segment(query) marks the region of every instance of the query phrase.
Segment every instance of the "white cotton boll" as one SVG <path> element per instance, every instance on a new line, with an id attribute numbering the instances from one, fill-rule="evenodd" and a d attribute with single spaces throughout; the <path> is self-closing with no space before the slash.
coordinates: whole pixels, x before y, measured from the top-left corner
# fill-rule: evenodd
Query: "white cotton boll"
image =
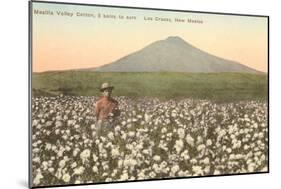
<path id="1" fill-rule="evenodd" d="M 111 175 L 111 177 L 115 177 L 118 171 L 117 169 L 114 169 Z"/>
<path id="2" fill-rule="evenodd" d="M 65 150 L 69 152 L 71 149 L 69 146 L 65 146 Z"/>
<path id="3" fill-rule="evenodd" d="M 39 185 L 41 181 L 41 179 L 43 179 L 44 178 L 42 174 L 41 173 L 40 171 L 35 177 L 33 181 L 33 182 L 35 185 Z"/>
<path id="4" fill-rule="evenodd" d="M 210 166 L 209 165 L 204 168 L 204 173 L 209 174 L 210 172 Z"/>
<path id="5" fill-rule="evenodd" d="M 108 170 L 109 169 L 109 165 L 107 164 L 106 163 L 103 167 L 103 170 Z"/>
<path id="6" fill-rule="evenodd" d="M 258 124 L 256 123 L 254 123 L 253 126 L 253 128 L 257 129 L 258 128 Z"/>
<path id="7" fill-rule="evenodd" d="M 126 173 L 124 173 L 121 175 L 119 180 L 122 181 L 128 180 L 129 176 L 128 178 L 128 173 L 124 172 Z"/>
<path id="8" fill-rule="evenodd" d="M 145 175 L 144 171 L 140 171 L 137 176 L 138 178 L 138 180 L 142 180 L 145 179 Z"/>
<path id="9" fill-rule="evenodd" d="M 134 146 L 130 143 L 128 143 L 127 145 L 126 143 L 126 148 L 129 150 L 133 150 Z"/>
<path id="10" fill-rule="evenodd" d="M 57 156 L 59 157 L 62 157 L 65 150 L 66 149 L 62 148 L 57 152 Z"/>
<path id="11" fill-rule="evenodd" d="M 116 131 L 114 132 L 119 132 L 121 129 L 119 125 L 117 126 L 116 126 L 114 130 Z"/>
<path id="12" fill-rule="evenodd" d="M 205 164 L 209 164 L 210 162 L 209 158 L 207 157 L 204 159 L 203 159 L 202 163 Z"/>
<path id="13" fill-rule="evenodd" d="M 70 130 L 68 128 L 66 131 L 67 136 L 68 135 L 70 134 Z"/>
<path id="14" fill-rule="evenodd" d="M 39 122 L 39 120 L 34 119 L 32 123 L 32 126 L 36 126 Z"/>
<path id="15" fill-rule="evenodd" d="M 256 167 L 257 166 L 253 163 L 248 164 L 248 168 L 247 166 L 249 172 L 254 172 Z"/>
<path id="16" fill-rule="evenodd" d="M 72 126 L 74 124 L 74 120 L 68 120 L 67 122 L 67 126 Z M 66 116 L 64 116 L 64 120 L 65 118 L 68 119 L 68 117 Z"/>
<path id="17" fill-rule="evenodd" d="M 165 122 L 167 125 L 171 123 L 170 119 L 165 119 Z"/>
<path id="18" fill-rule="evenodd" d="M 112 147 L 112 142 L 108 142 L 105 146 L 105 148 L 109 148 Z"/>
<path id="19" fill-rule="evenodd" d="M 160 161 L 161 159 L 162 158 L 158 155 L 155 155 L 153 158 L 154 161 Z"/>
<path id="20" fill-rule="evenodd" d="M 123 160 L 119 159 L 118 162 L 118 167 L 119 169 L 122 168 L 123 164 Z"/>
<path id="21" fill-rule="evenodd" d="M 106 159 L 108 156 L 106 152 L 102 153 L 101 154 L 102 158 Z"/>
<path id="22" fill-rule="evenodd" d="M 197 140 L 196 143 L 199 144 L 203 143 L 203 138 L 201 136 L 197 136 Z"/>
<path id="23" fill-rule="evenodd" d="M 96 145 L 99 145 L 100 144 L 100 140 L 98 139 L 96 139 L 95 142 Z"/>
<path id="24" fill-rule="evenodd" d="M 180 139 L 183 139 L 185 136 L 185 130 L 183 128 L 179 128 L 177 132 Z"/>
<path id="25" fill-rule="evenodd" d="M 68 136 L 67 135 L 63 135 L 62 138 L 65 140 L 67 140 Z"/>
<path id="26" fill-rule="evenodd" d="M 90 158 L 91 153 L 89 149 L 85 149 L 82 153 L 81 151 L 80 157 L 83 163 L 88 160 L 89 156 Z"/>
<path id="27" fill-rule="evenodd" d="M 53 162 L 54 161 L 50 160 L 49 159 L 48 164 L 49 167 L 52 166 Z"/>
<path id="28" fill-rule="evenodd" d="M 171 169 L 171 172 L 174 174 L 180 170 L 179 166 L 178 165 L 174 165 Z"/>
<path id="29" fill-rule="evenodd" d="M 175 148 L 177 153 L 180 153 L 182 149 L 184 144 L 182 140 L 180 139 L 181 140 L 177 140 L 175 144 Z"/>
<path id="30" fill-rule="evenodd" d="M 40 157 L 35 157 L 35 159 L 34 157 L 32 161 L 36 163 L 40 163 Z"/>
<path id="31" fill-rule="evenodd" d="M 158 163 L 157 165 L 156 163 L 152 165 L 152 169 L 157 173 L 160 173 L 161 170 L 159 166 L 158 167 Z"/>
<path id="32" fill-rule="evenodd" d="M 144 119 L 145 117 L 145 122 L 147 122 L 147 123 L 151 121 L 151 116 L 146 113 L 145 112 Z"/>
<path id="33" fill-rule="evenodd" d="M 144 149 L 142 152 L 144 153 L 142 154 L 149 154 L 149 150 L 148 149 Z"/>
<path id="34" fill-rule="evenodd" d="M 47 169 L 49 170 L 48 171 L 51 173 L 55 172 L 54 171 L 54 168 L 52 167 Z"/>
<path id="35" fill-rule="evenodd" d="M 131 131 L 128 133 L 129 137 L 134 137 L 135 136 L 135 132 Z"/>
<path id="36" fill-rule="evenodd" d="M 160 165 L 160 168 L 163 169 L 168 165 L 166 161 L 162 161 Z"/>
<path id="37" fill-rule="evenodd" d="M 189 160 L 190 158 L 191 157 L 187 154 L 183 156 L 184 160 Z"/>
<path id="38" fill-rule="evenodd" d="M 68 183 L 69 182 L 71 178 L 69 174 L 67 173 L 63 175 L 62 178 L 64 182 Z"/>
<path id="39" fill-rule="evenodd" d="M 152 172 L 149 173 L 150 178 L 155 178 L 156 177 L 156 173 L 152 171 Z"/>
<path id="40" fill-rule="evenodd" d="M 75 162 L 71 164 L 71 168 L 73 168 L 77 167 L 77 163 Z"/>
<path id="41" fill-rule="evenodd" d="M 66 161 L 64 159 L 59 162 L 59 167 L 62 168 L 66 165 Z"/>
<path id="42" fill-rule="evenodd" d="M 177 118 L 177 113 L 174 109 L 171 114 L 171 117 L 175 118 L 176 116 Z"/>
<path id="43" fill-rule="evenodd" d="M 181 170 L 178 172 L 178 176 L 180 177 L 184 177 L 185 176 L 185 172 Z"/>
<path id="44" fill-rule="evenodd" d="M 192 171 L 193 171 L 195 175 L 203 175 L 203 171 L 201 166 L 192 166 Z"/>
<path id="45" fill-rule="evenodd" d="M 171 133 L 167 133 L 166 135 L 169 140 L 173 134 Z"/>
<path id="46" fill-rule="evenodd" d="M 138 162 L 134 159 L 125 159 L 124 162 L 124 166 L 127 167 L 134 167 L 137 163 Z"/>
<path id="47" fill-rule="evenodd" d="M 60 132 L 60 130 L 58 129 L 57 130 L 56 128 L 55 133 L 57 136 Z"/>
<path id="48" fill-rule="evenodd" d="M 76 157 L 80 150 L 76 148 L 75 150 L 74 148 L 73 155 L 75 157 Z"/>
<path id="49" fill-rule="evenodd" d="M 97 166 L 93 166 L 92 170 L 93 170 L 94 173 L 98 173 L 98 167 Z"/>
<path id="50" fill-rule="evenodd" d="M 105 182 L 112 182 L 112 178 L 107 178 L 106 177 Z"/>
<path id="51" fill-rule="evenodd" d="M 125 134 L 124 132 L 121 136 L 122 139 L 125 140 L 126 140 L 127 136 L 126 132 Z"/>
<path id="52" fill-rule="evenodd" d="M 43 125 L 39 124 L 35 127 L 40 130 L 42 127 L 42 126 Z M 43 122 L 42 121 L 42 123 L 43 123 Z"/>
<path id="53" fill-rule="evenodd" d="M 95 124 L 91 124 L 91 126 L 90 126 L 93 131 L 96 127 L 96 125 Z"/>
<path id="54" fill-rule="evenodd" d="M 218 175 L 222 173 L 218 170 L 215 170 L 213 174 L 216 175 Z"/>
<path id="55" fill-rule="evenodd" d="M 92 133 L 92 137 L 94 137 L 95 138 L 97 134 L 96 131 L 93 131 Z"/>
<path id="56" fill-rule="evenodd" d="M 163 134 L 167 132 L 166 126 L 165 128 L 164 126 L 161 130 L 161 134 L 162 132 Z"/>
<path id="57" fill-rule="evenodd" d="M 236 154 L 235 157 L 235 159 L 239 160 L 240 159 L 244 159 L 245 155 L 240 154 Z"/>
<path id="58" fill-rule="evenodd" d="M 211 146 L 212 144 L 212 140 L 210 139 L 208 139 L 206 143 L 207 146 Z"/>
<path id="59" fill-rule="evenodd" d="M 196 164 L 198 162 L 197 159 L 193 158 L 190 160 L 191 165 L 192 164 Z"/>
<path id="60" fill-rule="evenodd" d="M 85 168 L 81 166 L 79 167 L 74 169 L 74 171 L 73 175 L 79 175 L 83 174 L 83 173 L 85 169 Z"/>
<path id="61" fill-rule="evenodd" d="M 127 127 L 129 130 L 132 126 L 132 124 L 130 123 L 129 124 L 128 122 Z"/>
<path id="62" fill-rule="evenodd" d="M 201 144 L 197 146 L 197 151 L 201 152 L 201 151 L 205 150 L 206 146 L 203 144 Z"/>
<path id="63" fill-rule="evenodd" d="M 52 146 L 50 143 L 46 143 L 45 148 L 45 150 L 51 150 Z"/>
<path id="64" fill-rule="evenodd" d="M 230 160 L 234 160 L 235 158 L 235 154 L 230 154 L 229 158 Z"/>
<path id="65" fill-rule="evenodd" d="M 111 153 L 112 157 L 115 158 L 116 158 L 120 155 L 119 150 L 118 148 L 112 148 Z"/>
<path id="66" fill-rule="evenodd" d="M 237 137 L 233 134 L 231 134 L 230 137 L 232 140 L 236 138 Z"/>
<path id="67" fill-rule="evenodd" d="M 136 150 L 140 150 L 143 149 L 143 143 L 142 142 L 138 144 L 135 148 Z"/>
<path id="68" fill-rule="evenodd" d="M 75 183 L 76 184 L 81 184 L 81 181 L 80 180 L 76 180 Z"/>
<path id="69" fill-rule="evenodd" d="M 59 179 L 61 179 L 62 175 L 62 169 L 60 168 L 58 168 L 55 174 L 55 178 L 56 177 Z"/>
<path id="70" fill-rule="evenodd" d="M 96 162 L 98 159 L 98 155 L 97 157 L 94 153 L 92 156 L 93 157 L 93 161 Z"/>
<path id="71" fill-rule="evenodd" d="M 185 140 L 186 138 L 186 142 L 191 146 L 194 146 L 194 140 L 192 136 L 188 134 L 187 133 Z"/>
<path id="72" fill-rule="evenodd" d="M 268 167 L 266 166 L 262 168 L 261 171 L 262 172 L 267 172 L 268 171 Z"/>
<path id="73" fill-rule="evenodd" d="M 232 149 L 230 148 L 228 148 L 226 149 L 227 153 L 231 153 L 232 151 Z"/>
<path id="74" fill-rule="evenodd" d="M 265 161 L 266 160 L 266 156 L 263 154 L 262 156 L 261 154 L 260 161 Z"/>

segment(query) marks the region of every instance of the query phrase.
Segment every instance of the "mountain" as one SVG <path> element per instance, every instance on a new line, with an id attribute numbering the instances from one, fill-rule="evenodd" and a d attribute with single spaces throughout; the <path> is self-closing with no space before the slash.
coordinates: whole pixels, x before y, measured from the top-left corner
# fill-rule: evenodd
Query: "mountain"
<path id="1" fill-rule="evenodd" d="M 258 71 L 234 61 L 224 59 L 210 54 L 193 46 L 181 38 L 177 36 L 171 36 L 163 40 L 161 40 L 154 42 L 140 50 L 130 54 L 120 59 L 109 64 L 104 65 L 95 69 L 95 71 L 102 72 L 193 72 L 197 73 L 201 72 L 203 73 L 226 72 L 253 73 L 263 73 Z"/>

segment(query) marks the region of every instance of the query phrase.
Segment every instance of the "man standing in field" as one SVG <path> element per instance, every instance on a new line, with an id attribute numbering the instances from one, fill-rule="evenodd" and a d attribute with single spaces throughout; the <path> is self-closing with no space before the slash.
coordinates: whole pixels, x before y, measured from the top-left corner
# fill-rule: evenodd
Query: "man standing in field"
<path id="1" fill-rule="evenodd" d="M 118 102 L 114 99 L 111 97 L 112 91 L 115 88 L 112 86 L 108 84 L 110 83 L 103 83 L 101 86 L 100 90 L 102 94 L 102 96 L 96 103 L 95 107 L 95 111 L 97 122 L 96 127 L 97 125 L 97 131 L 98 135 L 101 131 L 105 131 L 111 128 L 113 125 L 114 118 L 115 118 L 120 115 L 120 112 L 118 106 Z"/>

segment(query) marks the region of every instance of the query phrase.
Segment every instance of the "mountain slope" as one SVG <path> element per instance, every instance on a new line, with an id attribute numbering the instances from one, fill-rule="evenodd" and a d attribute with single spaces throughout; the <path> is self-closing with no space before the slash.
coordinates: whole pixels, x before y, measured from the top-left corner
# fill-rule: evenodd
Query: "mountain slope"
<path id="1" fill-rule="evenodd" d="M 96 68 L 95 71 L 104 72 L 196 72 L 208 73 L 217 72 L 229 72 L 252 73 L 262 73 L 258 71 L 243 65 L 237 62 L 232 61 L 217 57 L 201 50 L 193 46 L 185 41 L 179 37 L 173 36 L 166 39 L 157 41 L 136 52 L 130 54 L 116 61 L 106 65 Z"/>

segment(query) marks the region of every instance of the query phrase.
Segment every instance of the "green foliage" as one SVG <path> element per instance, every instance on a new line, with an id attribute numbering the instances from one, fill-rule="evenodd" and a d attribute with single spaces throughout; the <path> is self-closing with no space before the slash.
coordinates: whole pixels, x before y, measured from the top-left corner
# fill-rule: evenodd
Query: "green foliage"
<path id="1" fill-rule="evenodd" d="M 83 96 L 96 96 L 100 95 L 99 87 L 104 82 L 109 82 L 116 87 L 113 92 L 114 96 L 142 97 L 157 97 L 161 99 L 182 98 L 208 99 L 218 101 L 254 100 L 260 100 L 265 101 L 268 97 L 268 80 L 266 74 L 225 73 L 177 73 L 173 72 L 145 73 L 138 72 L 124 73 L 109 72 L 105 73 L 89 71 L 66 71 L 62 72 L 56 72 L 34 73 L 32 78 L 33 96 L 49 96 L 62 94 L 66 95 Z"/>

